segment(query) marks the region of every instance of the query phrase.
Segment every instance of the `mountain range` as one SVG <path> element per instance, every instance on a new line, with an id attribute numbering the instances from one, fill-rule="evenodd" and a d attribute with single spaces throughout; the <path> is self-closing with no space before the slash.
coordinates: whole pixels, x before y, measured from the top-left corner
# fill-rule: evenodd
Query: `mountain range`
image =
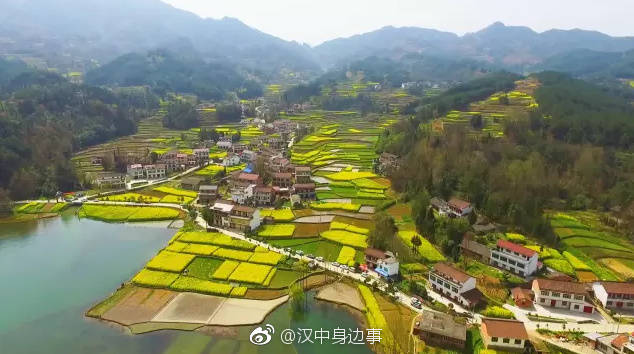
<path id="1" fill-rule="evenodd" d="M 145 52 L 162 48 L 185 54 L 191 53 L 206 61 L 226 61 L 246 69 L 252 74 L 265 77 L 291 71 L 313 75 L 331 67 L 372 56 L 400 60 L 414 54 L 420 57 L 448 58 L 481 62 L 487 65 L 522 73 L 558 65 L 557 61 L 570 55 L 576 58 L 586 58 L 583 53 L 596 53 L 604 58 L 634 49 L 634 37 L 612 37 L 602 33 L 577 29 L 571 30 L 554 30 L 538 33 L 527 27 L 509 26 L 497 22 L 477 32 L 459 36 L 453 33 L 414 27 L 385 27 L 368 33 L 331 40 L 314 47 L 280 39 L 248 26 L 234 18 L 206 19 L 156 0 L 0 0 L 0 55 L 20 57 L 29 63 L 67 71 L 87 71 L 131 52 Z"/>

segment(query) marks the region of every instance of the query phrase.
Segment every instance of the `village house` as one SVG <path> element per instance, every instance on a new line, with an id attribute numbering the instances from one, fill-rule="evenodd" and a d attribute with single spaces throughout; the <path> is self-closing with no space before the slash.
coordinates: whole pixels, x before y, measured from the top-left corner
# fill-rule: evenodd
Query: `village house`
<path id="1" fill-rule="evenodd" d="M 241 173 L 237 174 L 237 175 L 233 181 L 234 187 L 245 187 L 251 185 L 261 185 L 262 183 L 262 179 L 259 175 L 255 174 L 241 172 Z"/>
<path id="2" fill-rule="evenodd" d="M 125 187 L 126 175 L 122 173 L 108 172 L 98 172 L 93 179 L 93 183 L 97 185 L 100 188 L 112 188 L 112 189 Z"/>
<path id="3" fill-rule="evenodd" d="M 479 243 L 473 240 L 473 234 L 468 234 L 464 236 L 460 246 L 463 256 L 479 261 L 486 264 L 490 263 L 491 254 L 491 250 L 485 245 Z"/>
<path id="4" fill-rule="evenodd" d="M 292 186 L 292 174 L 287 172 L 275 172 L 277 173 L 273 173 L 272 184 L 281 188 L 288 188 Z"/>
<path id="5" fill-rule="evenodd" d="M 594 311 L 594 306 L 586 300 L 588 296 L 588 291 L 585 284 L 581 283 L 538 278 L 533 280 L 532 285 L 532 289 L 535 299 L 535 303 L 540 305 L 586 313 L 592 314 Z"/>
<path id="6" fill-rule="evenodd" d="M 182 179 L 180 183 L 182 188 L 185 189 L 194 191 L 198 191 L 201 184 L 203 180 L 203 178 L 197 177 L 186 177 Z"/>
<path id="7" fill-rule="evenodd" d="M 233 202 L 241 205 L 248 204 L 252 201 L 254 194 L 254 190 L 256 186 L 255 184 L 245 186 L 241 185 L 235 187 L 230 190 L 231 198 Z"/>
<path id="8" fill-rule="evenodd" d="M 255 188 L 254 196 L 254 200 L 257 205 L 270 205 L 274 202 L 275 198 L 275 194 L 273 188 L 266 186 L 259 186 Z"/>
<path id="9" fill-rule="evenodd" d="M 380 174 L 389 174 L 398 169 L 399 167 L 399 157 L 393 154 L 388 153 L 383 151 L 379 158 L 377 169 Z"/>
<path id="10" fill-rule="evenodd" d="M 247 148 L 246 144 L 242 143 L 234 143 L 231 148 L 231 151 L 236 154 L 240 154 L 245 150 L 247 150 Z"/>
<path id="11" fill-rule="evenodd" d="M 634 310 L 634 283 L 616 282 L 597 282 L 592 285 L 595 298 L 603 305 L 604 308 L 618 310 L 626 310 L 630 311 Z"/>
<path id="12" fill-rule="evenodd" d="M 416 335 L 427 344 L 435 347 L 446 348 L 450 348 L 460 350 L 464 350 L 466 341 L 466 325 L 457 323 L 451 315 L 440 313 L 435 311 L 423 310 L 421 314 L 416 320 L 413 330 L 413 334 Z"/>
<path id="13" fill-rule="evenodd" d="M 293 194 L 298 195 L 299 195 L 302 200 L 312 200 L 316 198 L 316 187 L 314 183 L 307 183 L 303 184 L 294 184 L 292 188 L 293 190 Z"/>
<path id="14" fill-rule="evenodd" d="M 481 299 L 482 295 L 476 288 L 476 279 L 458 269 L 445 263 L 436 263 L 429 275 L 429 281 L 435 291 L 457 302 L 463 306 L 470 308 L 476 305 Z"/>
<path id="15" fill-rule="evenodd" d="M 499 350 L 513 352 L 523 352 L 526 345 L 529 340 L 528 334 L 523 323 L 519 321 L 504 319 L 483 318 L 480 330 L 483 343 L 487 349 Z"/>
<path id="16" fill-rule="evenodd" d="M 197 162 L 197 164 L 201 165 L 206 164 L 209 160 L 209 148 L 196 148 L 198 149 L 193 149 L 193 154 Z"/>
<path id="17" fill-rule="evenodd" d="M 168 173 L 169 173 L 180 170 L 182 165 L 180 164 L 177 156 L 179 155 L 178 151 L 174 150 L 165 153 L 161 155 L 158 159 L 158 161 L 166 165 L 166 169 Z"/>
<path id="18" fill-rule="evenodd" d="M 256 161 L 257 157 L 257 153 L 251 150 L 245 150 L 241 153 L 240 158 L 242 163 L 248 163 Z"/>
<path id="19" fill-rule="evenodd" d="M 256 229 L 260 226 L 261 222 L 260 213 L 259 209 L 256 209 L 246 206 L 239 205 L 234 207 L 231 211 L 230 222 L 230 228 L 239 230 L 243 232 L 251 231 Z"/>
<path id="20" fill-rule="evenodd" d="M 229 139 L 222 139 L 224 140 L 219 140 L 216 144 L 216 146 L 220 149 L 225 150 L 229 150 L 231 149 L 233 144 L 231 140 Z"/>
<path id="21" fill-rule="evenodd" d="M 287 173 L 292 171 L 290 161 L 286 158 L 283 157 L 279 155 L 270 158 L 268 164 L 269 171 L 272 173 L 276 173 L 283 172 Z"/>
<path id="22" fill-rule="evenodd" d="M 236 166 L 240 164 L 241 163 L 241 159 L 239 155 L 233 153 L 229 153 L 228 155 L 223 158 L 222 165 L 226 167 Z"/>
<path id="23" fill-rule="evenodd" d="M 145 177 L 149 180 L 162 179 L 166 177 L 166 173 L 167 173 L 165 164 L 157 164 L 153 165 L 147 165 L 143 166 Z"/>
<path id="24" fill-rule="evenodd" d="M 132 164 L 127 166 L 127 175 L 133 180 L 138 179 L 142 179 L 145 177 L 145 173 L 143 167 L 143 165 L 139 164 Z"/>
<path id="25" fill-rule="evenodd" d="M 184 153 L 177 153 L 176 156 L 176 160 L 178 165 L 181 170 L 185 168 L 187 166 L 188 162 L 188 155 Z"/>
<path id="26" fill-rule="evenodd" d="M 515 304 L 521 308 L 529 308 L 533 307 L 533 293 L 531 290 L 520 287 L 516 287 L 511 290 L 511 294 Z"/>
<path id="27" fill-rule="evenodd" d="M 447 204 L 450 210 L 454 216 L 459 217 L 467 216 L 471 213 L 473 209 L 472 205 L 468 202 L 457 198 L 451 198 Z"/>
<path id="28" fill-rule="evenodd" d="M 231 223 L 231 212 L 235 205 L 231 201 L 221 200 L 215 202 L 212 207 L 209 208 L 210 214 L 209 226 L 215 226 L 225 228 L 229 228 Z"/>
<path id="29" fill-rule="evenodd" d="M 512 272 L 523 277 L 531 275 L 537 271 L 538 265 L 538 253 L 535 251 L 506 240 L 501 239 L 497 241 L 497 247 L 491 251 L 491 263 L 492 265 Z"/>
<path id="30" fill-rule="evenodd" d="M 387 251 L 383 251 L 379 249 L 371 248 L 366 248 L 365 253 L 365 259 L 366 265 L 368 269 L 373 270 L 381 276 L 385 278 L 390 278 L 397 277 L 399 273 L 399 263 L 394 256 L 392 252 Z"/>
<path id="31" fill-rule="evenodd" d="M 634 336 L 623 333 L 602 334 L 593 333 L 594 349 L 598 352 L 606 354 L 634 354 Z"/>
<path id="32" fill-rule="evenodd" d="M 300 184 L 304 184 L 311 183 L 311 168 L 307 166 L 299 166 L 295 167 L 295 183 Z"/>
<path id="33" fill-rule="evenodd" d="M 187 160 L 187 166 L 192 167 L 197 166 L 199 162 L 196 157 L 195 155 L 191 154 L 186 154 Z"/>
<path id="34" fill-rule="evenodd" d="M 441 215 L 445 215 L 449 214 L 450 210 L 448 205 L 446 201 L 443 199 L 437 197 L 433 197 L 430 201 L 430 205 Z"/>
<path id="35" fill-rule="evenodd" d="M 219 198 L 218 187 L 217 185 L 200 185 L 199 189 L 198 198 L 198 203 L 204 205 L 208 205 L 215 202 Z"/>

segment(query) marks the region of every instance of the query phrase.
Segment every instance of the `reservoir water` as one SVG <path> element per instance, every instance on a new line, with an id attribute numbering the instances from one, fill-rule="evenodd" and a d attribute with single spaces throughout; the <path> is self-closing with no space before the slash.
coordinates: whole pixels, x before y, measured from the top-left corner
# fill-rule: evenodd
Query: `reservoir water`
<path id="1" fill-rule="evenodd" d="M 290 353 L 307 354 L 328 352 L 352 354 L 372 353 L 366 345 L 311 344 L 283 345 L 276 336 L 269 344 L 257 347 L 249 342 L 249 335 L 256 326 L 247 326 L 227 329 L 211 334 L 177 331 L 161 331 L 139 335 L 130 335 L 119 327 L 84 317 L 84 312 L 94 304 L 104 298 L 132 276 L 159 250 L 164 247 L 176 230 L 147 225 L 113 224 L 78 218 L 70 211 L 60 217 L 33 222 L 0 225 L 0 354 L 27 353 L 65 354 L 86 353 L 113 353 L 219 354 Z M 339 307 L 314 301 L 309 295 L 309 313 L 301 319 L 291 318 L 287 305 L 283 305 L 268 316 L 265 322 L 273 325 L 278 332 L 285 328 L 308 328 L 330 330 L 337 328 L 353 329 L 360 326 L 355 318 Z"/>

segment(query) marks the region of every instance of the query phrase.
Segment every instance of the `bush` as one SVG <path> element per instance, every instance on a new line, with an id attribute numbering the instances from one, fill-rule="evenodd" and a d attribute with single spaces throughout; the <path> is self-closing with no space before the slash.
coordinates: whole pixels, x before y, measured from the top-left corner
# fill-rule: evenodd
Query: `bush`
<path id="1" fill-rule="evenodd" d="M 511 311 L 499 306 L 488 306 L 482 311 L 482 315 L 488 317 L 500 318 L 509 319 L 514 319 L 514 315 Z"/>

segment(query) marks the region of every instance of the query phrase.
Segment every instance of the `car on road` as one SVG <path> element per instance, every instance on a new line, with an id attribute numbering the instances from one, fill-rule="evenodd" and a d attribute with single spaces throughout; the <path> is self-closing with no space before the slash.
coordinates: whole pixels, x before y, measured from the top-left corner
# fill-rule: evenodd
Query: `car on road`
<path id="1" fill-rule="evenodd" d="M 306 257 L 312 259 L 316 258 L 315 257 L 315 256 L 311 254 L 307 254 Z"/>
<path id="2" fill-rule="evenodd" d="M 364 272 L 364 273 L 361 274 L 362 277 L 365 278 L 369 277 L 369 274 Z"/>
<path id="3" fill-rule="evenodd" d="M 341 265 L 337 262 L 332 262 L 331 264 L 335 267 L 339 267 Z"/>
<path id="4" fill-rule="evenodd" d="M 321 256 L 319 256 L 315 258 L 316 261 L 323 262 L 324 260 L 325 259 Z"/>
<path id="5" fill-rule="evenodd" d="M 284 251 L 288 253 L 292 253 L 292 249 L 291 249 L 287 247 L 288 248 L 284 248 Z"/>
<path id="6" fill-rule="evenodd" d="M 422 305 L 421 301 L 417 298 L 416 297 L 412 297 L 411 300 L 411 305 L 416 308 L 421 309 L 422 307 Z"/>
<path id="7" fill-rule="evenodd" d="M 303 256 L 304 254 L 304 252 L 300 250 L 299 250 L 295 253 L 299 256 Z"/>

